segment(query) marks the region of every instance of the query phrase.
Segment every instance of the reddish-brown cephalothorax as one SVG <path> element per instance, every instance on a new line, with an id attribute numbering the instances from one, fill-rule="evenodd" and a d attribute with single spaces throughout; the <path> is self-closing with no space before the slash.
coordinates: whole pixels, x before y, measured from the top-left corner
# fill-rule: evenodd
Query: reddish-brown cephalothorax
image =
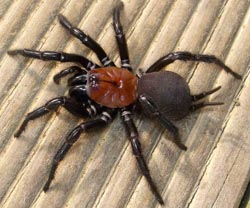
<path id="1" fill-rule="evenodd" d="M 100 68 L 89 71 L 87 79 L 87 93 L 89 97 L 97 103 L 111 108 L 121 108 L 129 105 L 133 103 L 137 100 L 137 88 L 138 80 L 136 76 L 128 70 L 120 68 L 114 67 L 107 67 L 103 68 Z"/>

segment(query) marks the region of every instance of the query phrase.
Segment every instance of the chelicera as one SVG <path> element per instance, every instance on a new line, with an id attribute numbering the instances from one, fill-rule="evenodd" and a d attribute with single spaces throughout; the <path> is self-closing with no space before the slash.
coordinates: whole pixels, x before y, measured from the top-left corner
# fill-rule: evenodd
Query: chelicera
<path id="1" fill-rule="evenodd" d="M 60 52 L 48 51 L 37 51 L 28 49 L 18 50 L 12 50 L 7 53 L 10 55 L 15 55 L 20 54 L 24 56 L 39 59 L 46 61 L 52 60 L 63 62 L 74 62 L 79 64 L 83 67 L 80 67 L 75 65 L 63 70 L 54 76 L 55 83 L 59 84 L 60 79 L 67 75 L 74 74 L 68 79 L 69 91 L 69 96 L 63 96 L 55 98 L 49 101 L 43 106 L 27 114 L 25 119 L 17 131 L 14 136 L 17 137 L 24 131 L 29 121 L 35 119 L 53 111 L 57 110 L 60 105 L 73 114 L 82 117 L 89 117 L 93 119 L 82 123 L 73 129 L 67 136 L 64 142 L 54 157 L 48 179 L 43 189 L 46 193 L 53 179 L 59 163 L 77 140 L 82 133 L 91 129 L 107 125 L 119 113 L 124 125 L 131 143 L 133 152 L 143 175 L 144 175 L 153 193 L 160 204 L 165 204 L 153 180 L 142 153 L 138 132 L 136 127 L 132 119 L 132 113 L 135 106 L 139 107 L 158 119 L 172 134 L 174 142 L 183 150 L 187 149 L 185 145 L 179 139 L 177 127 L 171 121 L 181 119 L 189 113 L 205 106 L 223 104 L 216 102 L 204 102 L 199 100 L 213 93 L 220 89 L 220 86 L 212 90 L 195 95 L 190 94 L 190 90 L 188 85 L 184 79 L 176 73 L 167 71 L 160 71 L 160 69 L 176 60 L 205 62 L 217 64 L 237 79 L 241 79 L 240 75 L 233 71 L 220 60 L 212 55 L 191 54 L 193 53 L 183 51 L 170 53 L 158 60 L 151 66 L 141 76 L 133 74 L 130 64 L 126 41 L 120 22 L 120 10 L 124 4 L 120 3 L 114 10 L 113 15 L 113 25 L 119 50 L 121 62 L 121 68 L 117 67 L 109 58 L 101 46 L 89 36 L 79 29 L 73 26 L 63 15 L 59 15 L 59 21 L 61 25 L 77 38 L 86 46 L 95 52 L 102 65 L 102 67 L 84 57 L 79 55 Z"/>

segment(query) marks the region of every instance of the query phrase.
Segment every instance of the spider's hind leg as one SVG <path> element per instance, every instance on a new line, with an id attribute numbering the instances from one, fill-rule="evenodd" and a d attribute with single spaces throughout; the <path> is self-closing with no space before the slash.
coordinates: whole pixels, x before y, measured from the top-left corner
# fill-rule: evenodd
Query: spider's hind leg
<path id="1" fill-rule="evenodd" d="M 135 157 L 136 158 L 140 169 L 142 173 L 146 179 L 149 185 L 151 190 L 157 199 L 160 204 L 162 205 L 165 203 L 164 202 L 161 195 L 158 190 L 156 185 L 153 180 L 150 174 L 150 172 L 143 155 L 142 153 L 141 146 L 139 139 L 139 135 L 136 127 L 131 117 L 131 112 L 125 108 L 121 110 L 121 117 L 126 129 L 132 147 L 133 153 Z"/>
<path id="2" fill-rule="evenodd" d="M 213 63 L 223 68 L 226 72 L 231 74 L 234 78 L 238 79 L 242 79 L 241 75 L 235 72 L 227 66 L 219 59 L 215 56 L 214 55 L 200 54 L 193 54 L 189 52 L 185 51 L 179 51 L 177 52 L 173 52 L 168 54 L 164 56 L 159 59 L 147 69 L 147 73 L 158 71 L 163 67 L 172 63 L 177 60 L 186 61 L 195 61 L 209 63 Z"/>
<path id="3" fill-rule="evenodd" d="M 150 114 L 154 116 L 160 121 L 162 125 L 168 129 L 173 136 L 173 142 L 181 149 L 185 151 L 187 150 L 187 148 L 182 142 L 179 136 L 179 132 L 177 127 L 157 109 L 155 105 L 145 96 L 147 95 L 140 95 L 139 97 L 139 101 L 142 105 Z"/>

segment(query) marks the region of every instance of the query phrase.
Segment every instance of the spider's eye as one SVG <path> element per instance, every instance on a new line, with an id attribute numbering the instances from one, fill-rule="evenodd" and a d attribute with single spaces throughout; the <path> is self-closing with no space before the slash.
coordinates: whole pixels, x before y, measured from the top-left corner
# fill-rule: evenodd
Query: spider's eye
<path id="1" fill-rule="evenodd" d="M 88 83 L 89 87 L 98 87 L 98 79 L 96 75 L 94 74 L 90 74 L 89 76 Z"/>

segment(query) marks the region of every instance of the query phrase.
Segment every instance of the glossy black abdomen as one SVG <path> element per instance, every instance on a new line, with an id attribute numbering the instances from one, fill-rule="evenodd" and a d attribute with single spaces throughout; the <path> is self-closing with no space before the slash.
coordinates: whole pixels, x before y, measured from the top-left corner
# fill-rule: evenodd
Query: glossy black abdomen
<path id="1" fill-rule="evenodd" d="M 176 120 L 180 119 L 184 117 L 188 114 L 191 105 L 191 101 L 190 90 L 188 85 L 184 79 L 179 75 L 173 72 L 167 71 L 163 71 L 159 72 L 155 72 L 146 74 L 141 77 L 138 82 L 138 95 L 144 94 L 150 99 L 160 112 L 161 112 L 168 118 L 172 120 Z"/>

